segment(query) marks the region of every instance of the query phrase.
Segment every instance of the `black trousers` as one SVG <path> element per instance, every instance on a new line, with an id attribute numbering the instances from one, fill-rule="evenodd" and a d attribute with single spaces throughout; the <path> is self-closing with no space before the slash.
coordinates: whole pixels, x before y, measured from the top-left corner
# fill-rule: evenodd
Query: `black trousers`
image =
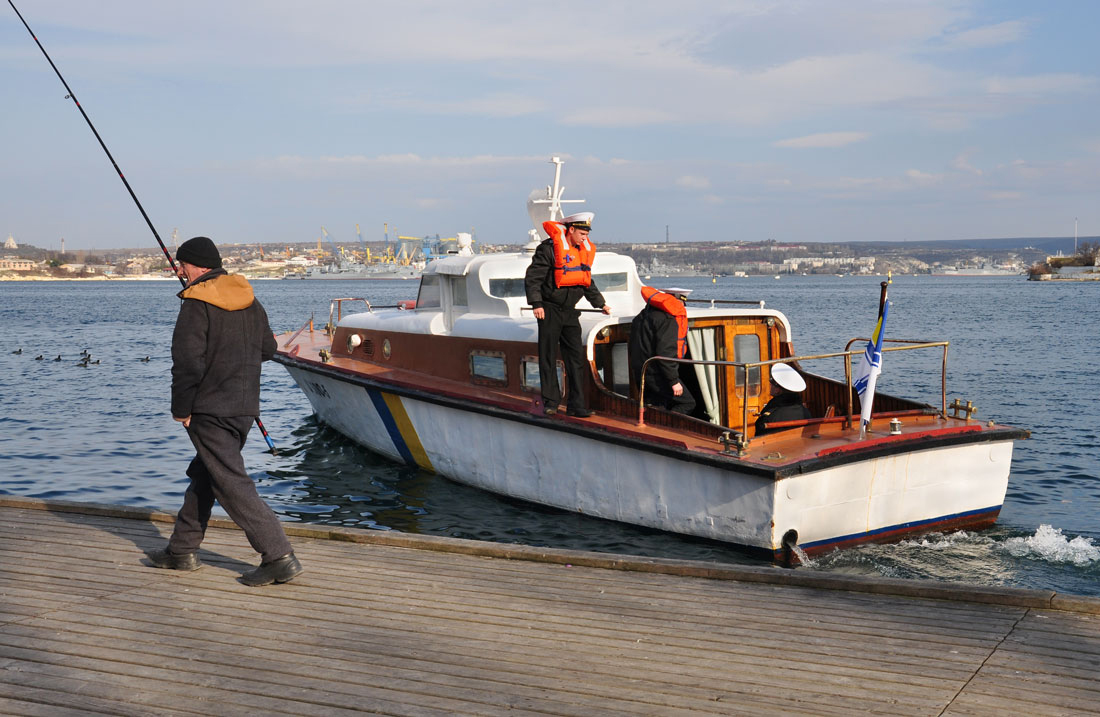
<path id="1" fill-rule="evenodd" d="M 647 404 L 661 407 L 667 410 L 689 415 L 693 412 L 696 406 L 696 402 L 693 396 L 686 386 L 680 381 L 683 388 L 682 394 L 678 397 L 673 394 L 672 385 L 665 376 L 658 372 L 647 372 L 645 391 L 645 400 Z"/>
<path id="2" fill-rule="evenodd" d="M 557 381 L 556 361 L 559 350 L 564 365 L 568 388 L 567 404 L 570 410 L 586 410 L 586 368 L 581 340 L 579 313 L 576 309 L 564 309 L 544 303 L 545 318 L 538 320 L 539 364 L 541 392 L 544 406 L 556 408 L 561 400 L 561 390 Z"/>
<path id="3" fill-rule="evenodd" d="M 262 557 L 262 562 L 270 562 L 293 551 L 277 517 L 259 495 L 254 482 L 246 471 L 241 451 L 254 420 L 252 416 L 234 417 L 221 417 L 193 414 L 187 432 L 197 452 L 186 471 L 190 481 L 167 549 L 174 554 L 185 554 L 197 551 L 203 539 L 215 500 L 221 505 L 229 516 L 244 532 L 250 544 Z"/>

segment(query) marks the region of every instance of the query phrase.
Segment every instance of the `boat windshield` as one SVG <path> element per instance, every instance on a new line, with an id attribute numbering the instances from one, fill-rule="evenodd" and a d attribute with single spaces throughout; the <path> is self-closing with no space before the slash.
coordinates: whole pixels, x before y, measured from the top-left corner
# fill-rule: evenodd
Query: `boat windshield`
<path id="1" fill-rule="evenodd" d="M 489 295 L 498 298 L 515 298 L 525 296 L 524 278 L 490 278 L 489 283 Z M 627 272 L 616 272 L 612 273 L 593 274 L 593 282 L 601 292 L 621 292 L 629 290 L 628 276 Z"/>

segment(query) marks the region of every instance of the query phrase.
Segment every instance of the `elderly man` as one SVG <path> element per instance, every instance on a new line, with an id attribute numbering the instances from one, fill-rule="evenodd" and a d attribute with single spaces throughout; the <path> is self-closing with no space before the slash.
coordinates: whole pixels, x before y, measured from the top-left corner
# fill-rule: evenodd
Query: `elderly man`
<path id="1" fill-rule="evenodd" d="M 194 237 L 180 246 L 176 254 L 179 275 L 188 282 L 179 295 L 182 303 L 173 334 L 171 404 L 173 418 L 184 425 L 197 453 L 186 471 L 190 481 L 167 548 L 147 554 L 154 567 L 190 571 L 202 566 L 196 553 L 202 542 L 215 499 L 243 530 L 252 547 L 261 555 L 261 566 L 239 578 L 249 587 L 286 582 L 303 572 L 280 523 L 260 496 L 245 467 L 240 450 L 259 411 L 261 362 L 272 358 L 277 347 L 264 310 L 244 277 L 226 274 L 217 248 L 208 237 Z"/>
<path id="2" fill-rule="evenodd" d="M 544 222 L 543 227 L 549 238 L 537 246 L 525 276 L 525 293 L 538 324 L 540 386 L 544 413 L 549 416 L 556 413 L 561 397 L 556 370 L 556 353 L 560 350 L 568 384 L 567 415 L 584 418 L 591 416 L 586 399 L 587 375 L 579 322 L 579 312 L 575 307 L 582 296 L 594 307 L 610 314 L 602 294 L 592 281 L 591 270 L 596 248 L 589 238 L 593 213 L 583 212 L 566 217 L 559 222 Z"/>

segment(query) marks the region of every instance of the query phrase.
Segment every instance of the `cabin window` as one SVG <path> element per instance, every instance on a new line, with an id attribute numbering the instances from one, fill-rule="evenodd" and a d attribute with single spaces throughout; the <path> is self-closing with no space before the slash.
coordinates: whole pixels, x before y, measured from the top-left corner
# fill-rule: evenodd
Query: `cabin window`
<path id="1" fill-rule="evenodd" d="M 626 272 L 616 272 L 618 273 L 594 274 L 592 277 L 593 282 L 602 293 L 607 292 L 626 291 L 629 289 L 628 282 L 628 277 Z"/>
<path id="2" fill-rule="evenodd" d="M 740 334 L 734 336 L 734 362 L 751 363 L 761 361 L 760 344 L 759 335 L 755 334 Z M 760 367 L 753 367 L 749 369 L 748 381 L 750 395 L 756 395 L 759 389 L 760 379 Z M 745 367 L 735 367 L 735 380 L 737 389 L 741 390 L 745 380 Z"/>
<path id="3" fill-rule="evenodd" d="M 471 351 L 470 356 L 470 371 L 473 382 L 486 385 L 507 385 L 507 371 L 504 353 L 499 351 Z M 537 374 L 537 362 L 536 364 L 536 376 Z"/>
<path id="4" fill-rule="evenodd" d="M 525 296 L 525 287 L 523 278 L 493 278 L 489 280 L 489 294 L 494 297 L 501 298 L 513 298 Z"/>
<path id="5" fill-rule="evenodd" d="M 428 308 L 439 308 L 441 305 L 441 296 L 439 276 L 435 274 L 423 274 L 421 281 L 416 306 L 417 309 Z"/>
<path id="6" fill-rule="evenodd" d="M 521 361 L 521 377 L 523 390 L 533 392 L 540 392 L 541 384 L 539 369 L 539 361 L 537 356 L 525 356 Z M 564 385 L 564 366 L 562 362 L 558 361 L 556 367 L 559 388 Z"/>
<path id="7" fill-rule="evenodd" d="M 452 306 L 461 307 L 467 307 L 468 305 L 466 277 L 457 277 L 450 280 L 451 288 Z"/>

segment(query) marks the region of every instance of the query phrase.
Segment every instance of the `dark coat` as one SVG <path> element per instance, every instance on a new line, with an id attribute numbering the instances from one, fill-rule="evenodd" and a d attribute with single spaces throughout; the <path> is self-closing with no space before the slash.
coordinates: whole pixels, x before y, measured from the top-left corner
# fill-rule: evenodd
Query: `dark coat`
<path id="1" fill-rule="evenodd" d="M 785 391 L 775 396 L 764 406 L 756 422 L 756 436 L 772 430 L 780 430 L 770 428 L 771 423 L 796 420 L 808 419 L 813 416 L 803 404 L 801 394 L 796 392 Z"/>
<path id="2" fill-rule="evenodd" d="M 546 239 L 536 248 L 534 255 L 525 275 L 525 292 L 528 303 L 534 308 L 541 308 L 545 303 L 559 309 L 573 309 L 583 295 L 595 309 L 602 308 L 606 301 L 593 281 L 588 287 L 573 286 L 561 288 L 557 287 L 554 277 L 554 252 L 552 240 Z"/>
<path id="3" fill-rule="evenodd" d="M 265 311 L 259 301 L 255 300 L 251 286 L 240 275 L 229 275 L 221 268 L 203 275 L 179 293 L 182 303 L 173 333 L 171 407 L 173 417 L 180 418 L 201 414 L 222 417 L 259 416 L 261 362 L 273 358 L 277 346 Z"/>
<path id="4" fill-rule="evenodd" d="M 629 357 L 631 377 L 636 384 L 640 384 L 642 367 L 648 358 L 655 356 L 677 357 L 678 326 L 675 317 L 659 308 L 648 305 L 633 319 L 629 343 Z M 646 376 L 647 384 L 657 376 L 663 377 L 669 387 L 679 381 L 679 365 L 672 362 L 653 361 L 649 365 Z"/>

